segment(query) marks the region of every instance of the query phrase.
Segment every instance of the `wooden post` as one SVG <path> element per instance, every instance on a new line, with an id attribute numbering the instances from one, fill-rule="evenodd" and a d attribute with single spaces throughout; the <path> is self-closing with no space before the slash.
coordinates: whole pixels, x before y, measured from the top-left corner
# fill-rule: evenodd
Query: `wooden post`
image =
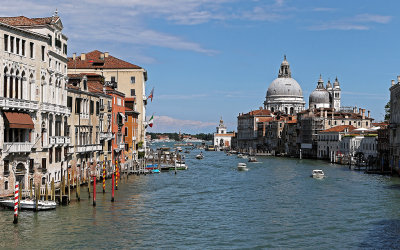
<path id="1" fill-rule="evenodd" d="M 88 196 L 90 199 L 90 191 L 91 179 L 90 175 L 88 175 Z"/>
<path id="2" fill-rule="evenodd" d="M 111 202 L 114 202 L 114 173 L 112 173 L 112 186 L 111 184 L 112 188 L 112 195 Z"/>
<path id="3" fill-rule="evenodd" d="M 68 170 L 67 171 L 67 178 L 68 192 L 68 204 L 70 201 L 70 194 L 71 192 L 70 187 L 71 189 L 70 184 L 70 177 L 71 177 Z"/>
<path id="4" fill-rule="evenodd" d="M 16 224 L 18 223 L 18 208 L 19 198 L 18 200 L 19 196 L 19 184 L 18 180 L 15 184 L 14 199 L 14 218 L 13 223 Z"/>
<path id="5" fill-rule="evenodd" d="M 51 188 L 52 196 L 52 200 L 55 201 L 55 189 L 54 178 L 53 176 L 51 183 Z"/>
<path id="6" fill-rule="evenodd" d="M 40 194 L 40 183 L 35 189 L 35 210 L 37 213 L 38 209 L 38 203 L 40 195 L 39 192 Z"/>
<path id="7" fill-rule="evenodd" d="M 29 181 L 30 196 L 31 201 L 32 200 L 33 194 L 32 186 L 33 182 L 33 179 L 31 184 L 31 181 Z"/>
<path id="8" fill-rule="evenodd" d="M 62 180 L 61 187 L 60 198 L 62 201 L 62 197 L 65 193 L 65 175 L 63 175 Z"/>
<path id="9" fill-rule="evenodd" d="M 80 201 L 80 177 L 76 177 L 78 178 L 77 181 L 77 191 L 76 192 L 77 200 Z"/>
<path id="10" fill-rule="evenodd" d="M 93 206 L 96 206 L 96 175 L 94 175 L 93 178 Z"/>
<path id="11" fill-rule="evenodd" d="M 45 201 L 49 200 L 48 199 L 48 187 L 46 183 L 45 188 Z"/>
<path id="12" fill-rule="evenodd" d="M 106 172 L 105 161 L 103 161 L 103 176 L 102 174 L 103 179 L 102 182 L 103 180 L 103 193 L 105 193 L 105 186 Z"/>

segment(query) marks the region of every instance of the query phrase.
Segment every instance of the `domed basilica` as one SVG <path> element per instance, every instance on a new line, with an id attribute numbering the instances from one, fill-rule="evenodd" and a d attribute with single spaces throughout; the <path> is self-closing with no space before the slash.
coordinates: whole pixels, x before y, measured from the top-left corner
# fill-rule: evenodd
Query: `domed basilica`
<path id="1" fill-rule="evenodd" d="M 290 66 L 284 55 L 284 59 L 281 64 L 278 76 L 269 86 L 264 103 L 264 108 L 273 112 L 281 111 L 281 113 L 293 115 L 305 109 L 305 102 L 303 98 L 302 90 L 298 82 L 291 77 L 291 73 Z M 309 109 L 320 108 L 333 108 L 338 112 L 340 109 L 341 90 L 337 77 L 333 86 L 332 85 L 329 80 L 325 89 L 321 75 L 316 88 L 309 96 Z"/>
<path id="2" fill-rule="evenodd" d="M 267 91 L 266 98 L 264 104 L 264 108 L 272 111 L 273 112 L 279 111 L 286 114 L 295 114 L 305 109 L 305 102 L 303 98 L 302 90 L 299 84 L 296 80 L 291 77 L 291 73 L 290 66 L 284 55 L 284 59 L 281 64 L 278 76 L 270 85 Z"/>

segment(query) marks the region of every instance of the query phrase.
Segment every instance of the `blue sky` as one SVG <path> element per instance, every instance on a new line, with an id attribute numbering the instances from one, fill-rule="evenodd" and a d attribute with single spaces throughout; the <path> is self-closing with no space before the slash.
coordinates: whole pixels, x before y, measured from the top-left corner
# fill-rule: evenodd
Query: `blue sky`
<path id="1" fill-rule="evenodd" d="M 362 107 L 370 111 L 375 120 L 382 120 L 385 104 L 389 99 L 390 81 L 399 74 L 399 19 L 396 15 L 400 5 L 400 1 L 356 0 L 349 1 L 305 0 L 167 0 L 90 0 L 50 1 L 2 0 L 0 16 L 14 16 L 23 15 L 29 17 L 51 16 L 57 7 L 64 25 L 64 32 L 68 37 L 69 54 L 87 52 L 96 49 L 109 52 L 115 56 L 146 68 L 149 78 L 147 85 L 148 93 L 155 86 L 154 100 L 148 106 L 148 114 L 155 114 L 155 125 L 149 132 L 213 132 L 221 116 L 227 124 L 229 130 L 236 130 L 236 118 L 239 113 L 259 108 L 263 104 L 268 86 L 276 78 L 284 53 L 291 66 L 292 75 L 301 85 L 306 103 L 310 93 L 315 89 L 320 73 L 325 81 L 338 77 L 342 90 L 342 105 Z"/>

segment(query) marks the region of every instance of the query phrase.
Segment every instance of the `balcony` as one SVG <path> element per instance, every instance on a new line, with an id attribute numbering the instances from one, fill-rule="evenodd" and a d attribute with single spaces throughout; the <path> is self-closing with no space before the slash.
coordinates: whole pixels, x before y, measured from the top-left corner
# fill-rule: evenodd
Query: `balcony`
<path id="1" fill-rule="evenodd" d="M 102 145 L 100 144 L 96 144 L 92 145 L 77 145 L 76 147 L 76 151 L 77 153 L 81 153 L 97 151 L 102 151 Z"/>
<path id="2" fill-rule="evenodd" d="M 55 136 L 51 136 L 49 139 L 49 144 L 51 145 L 55 145 L 56 143 L 56 137 Z"/>
<path id="3" fill-rule="evenodd" d="M 81 119 L 89 119 L 89 114 L 85 114 L 81 113 L 80 116 Z"/>
<path id="4" fill-rule="evenodd" d="M 123 143 L 119 144 L 118 143 L 118 148 L 122 150 L 123 149 L 125 148 L 125 144 Z"/>
<path id="5" fill-rule="evenodd" d="M 10 98 L 0 97 L 0 108 L 7 110 L 8 109 L 15 109 L 31 111 L 36 111 L 39 109 L 39 105 L 38 102 L 34 101 L 25 100 L 21 99 L 16 99 Z"/>
<path id="6" fill-rule="evenodd" d="M 108 112 L 111 112 L 112 110 L 112 106 L 108 106 L 107 109 Z"/>
<path id="7" fill-rule="evenodd" d="M 32 149 L 33 145 L 33 143 L 29 142 L 5 142 L 4 145 L 4 152 L 7 153 L 30 153 Z"/>
<path id="8" fill-rule="evenodd" d="M 69 137 L 64 137 L 65 140 L 65 144 L 70 144 L 71 142 L 71 138 Z"/>
<path id="9" fill-rule="evenodd" d="M 111 132 L 100 132 L 99 135 L 100 140 L 109 140 L 113 139 L 113 136 Z"/>
<path id="10" fill-rule="evenodd" d="M 70 108 L 67 108 L 69 107 L 54 104 L 46 103 L 42 103 L 41 108 L 42 111 L 47 112 L 53 112 L 57 114 L 61 114 L 70 115 L 71 113 Z"/>
<path id="11" fill-rule="evenodd" d="M 104 111 L 105 108 L 104 105 L 100 105 L 100 108 L 99 106 L 100 111 Z"/>
<path id="12" fill-rule="evenodd" d="M 60 136 L 56 136 L 56 143 L 59 144 L 64 144 L 64 137 Z"/>

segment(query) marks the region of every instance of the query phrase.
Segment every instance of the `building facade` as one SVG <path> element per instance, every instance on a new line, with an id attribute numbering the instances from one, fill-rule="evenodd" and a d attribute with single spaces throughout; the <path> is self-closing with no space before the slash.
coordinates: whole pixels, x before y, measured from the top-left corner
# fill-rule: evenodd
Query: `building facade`
<path id="1" fill-rule="evenodd" d="M 145 128 L 146 112 L 147 99 L 145 91 L 146 91 L 147 71 L 141 67 L 112 56 L 107 52 L 101 52 L 96 50 L 88 53 L 83 53 L 79 56 L 75 56 L 69 58 L 68 65 L 70 72 L 74 74 L 79 73 L 95 73 L 104 76 L 106 85 L 111 86 L 117 91 L 123 93 L 126 98 L 135 98 L 136 107 L 135 111 L 139 113 L 137 121 L 138 124 L 137 133 L 135 144 L 142 142 L 145 148 L 146 139 L 145 138 L 146 132 Z M 133 138 L 128 139 L 132 140 Z"/>
<path id="2" fill-rule="evenodd" d="M 60 18 L 56 12 L 52 17 L 39 18 L 15 17 L 4 17 L 0 18 L 0 83 L 0 143 L 1 147 L 0 166 L 0 196 L 7 196 L 12 194 L 15 181 L 20 181 L 20 190 L 26 190 L 31 186 L 39 184 L 46 185 L 53 179 L 58 184 L 66 170 L 65 148 L 70 144 L 67 128 L 67 120 L 70 112 L 67 106 L 67 93 L 66 89 L 67 75 L 67 38 L 62 32 L 63 26 Z"/>
<path id="3" fill-rule="evenodd" d="M 222 118 L 221 119 L 219 125 L 216 129 L 216 133 L 214 133 L 214 137 L 213 141 L 214 147 L 217 151 L 228 149 L 232 148 L 231 147 L 231 140 L 235 135 L 235 133 L 229 133 L 227 132 L 227 128 L 224 124 Z"/>

